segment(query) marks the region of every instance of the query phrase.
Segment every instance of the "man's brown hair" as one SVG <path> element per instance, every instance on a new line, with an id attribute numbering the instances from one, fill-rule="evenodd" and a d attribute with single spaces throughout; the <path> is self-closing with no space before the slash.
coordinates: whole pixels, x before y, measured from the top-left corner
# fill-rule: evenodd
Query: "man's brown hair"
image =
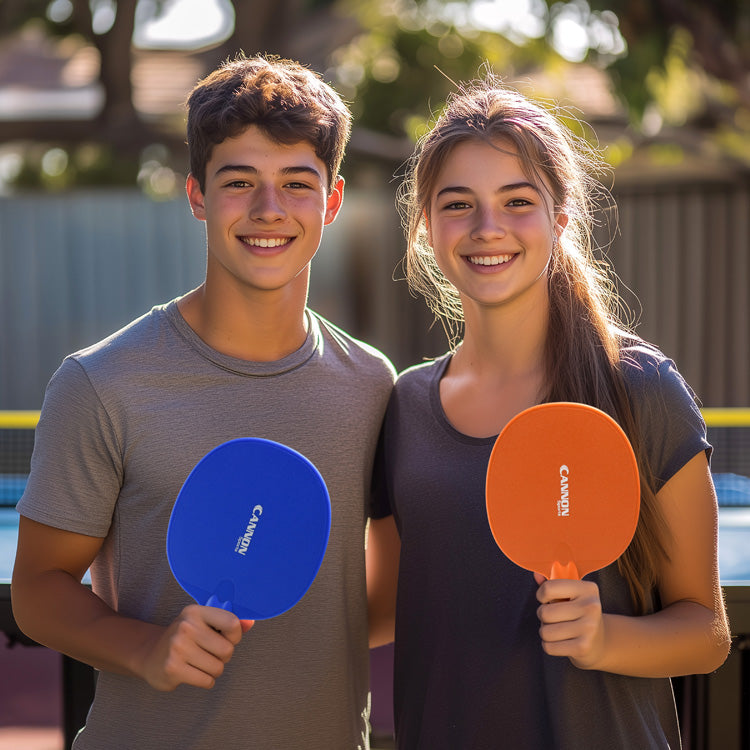
<path id="1" fill-rule="evenodd" d="M 315 153 L 326 165 L 329 191 L 333 188 L 351 131 L 351 114 L 340 96 L 314 72 L 296 62 L 273 56 L 238 57 L 222 65 L 198 83 L 188 98 L 187 140 L 191 173 L 198 180 L 201 190 L 205 189 L 206 166 L 214 146 L 229 138 L 236 136 L 252 125 L 259 127 L 267 137 L 284 144 L 309 142 Z"/>

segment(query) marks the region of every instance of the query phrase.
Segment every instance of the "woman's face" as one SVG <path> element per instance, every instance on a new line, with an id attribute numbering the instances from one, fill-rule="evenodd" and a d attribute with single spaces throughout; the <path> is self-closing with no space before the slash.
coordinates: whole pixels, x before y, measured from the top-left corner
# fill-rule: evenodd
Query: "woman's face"
<path id="1" fill-rule="evenodd" d="M 464 305 L 495 306 L 506 305 L 521 297 L 536 295 L 546 303 L 547 287 L 547 272 L 555 239 L 561 234 L 567 220 L 564 214 L 555 214 L 548 185 L 539 185 L 529 179 L 511 142 L 502 141 L 492 144 L 482 141 L 468 141 L 456 145 L 446 158 L 438 174 L 429 202 L 427 228 L 428 239 L 440 269 L 458 290 Z"/>

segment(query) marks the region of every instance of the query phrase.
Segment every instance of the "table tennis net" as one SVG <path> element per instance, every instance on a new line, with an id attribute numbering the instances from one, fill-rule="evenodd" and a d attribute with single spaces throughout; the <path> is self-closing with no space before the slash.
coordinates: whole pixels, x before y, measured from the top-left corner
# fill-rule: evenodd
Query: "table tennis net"
<path id="1" fill-rule="evenodd" d="M 727 426 L 711 425 L 707 428 L 708 440 L 713 448 L 711 459 L 711 469 L 720 506 L 750 506 L 750 418 L 746 424 Z"/>
<path id="2" fill-rule="evenodd" d="M 737 424 L 736 417 L 730 425 L 715 424 L 714 418 L 708 426 L 708 439 L 713 447 L 711 466 L 720 506 L 750 506 L 750 409 L 746 419 Z M 14 424 L 13 412 L 3 412 L 0 427 L 0 506 L 14 507 L 25 489 L 34 442 L 34 426 L 28 426 L 28 418 L 22 419 L 19 415 L 18 424 Z"/>
<path id="3" fill-rule="evenodd" d="M 13 507 L 23 493 L 30 468 L 30 462 L 34 441 L 34 429 L 27 427 L 19 427 L 1 426 L 0 431 L 0 506 Z M 8 417 L 6 421 L 12 423 L 12 418 Z"/>

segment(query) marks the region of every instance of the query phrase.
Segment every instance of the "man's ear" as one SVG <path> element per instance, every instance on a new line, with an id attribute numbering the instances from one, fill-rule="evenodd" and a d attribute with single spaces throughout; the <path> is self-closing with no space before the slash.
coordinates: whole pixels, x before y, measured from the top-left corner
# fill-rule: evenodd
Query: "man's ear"
<path id="1" fill-rule="evenodd" d="M 196 219 L 206 221 L 205 204 L 205 199 L 204 194 L 200 187 L 199 183 L 196 177 L 192 173 L 188 175 L 186 182 L 186 191 L 193 215 Z"/>
<path id="2" fill-rule="evenodd" d="M 341 176 L 337 176 L 333 189 L 328 197 L 324 219 L 324 225 L 328 225 L 332 223 L 336 217 L 341 207 L 343 200 L 344 184 L 344 180 Z"/>

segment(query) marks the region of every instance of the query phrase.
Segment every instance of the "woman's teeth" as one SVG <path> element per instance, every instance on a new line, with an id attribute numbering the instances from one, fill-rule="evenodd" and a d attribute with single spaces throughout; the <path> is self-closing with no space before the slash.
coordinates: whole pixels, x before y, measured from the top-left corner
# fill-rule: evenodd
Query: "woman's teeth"
<path id="1" fill-rule="evenodd" d="M 507 262 L 511 260 L 513 256 L 510 253 L 505 255 L 485 256 L 468 256 L 468 260 L 473 264 L 479 265 L 490 266 L 499 265 Z"/>

